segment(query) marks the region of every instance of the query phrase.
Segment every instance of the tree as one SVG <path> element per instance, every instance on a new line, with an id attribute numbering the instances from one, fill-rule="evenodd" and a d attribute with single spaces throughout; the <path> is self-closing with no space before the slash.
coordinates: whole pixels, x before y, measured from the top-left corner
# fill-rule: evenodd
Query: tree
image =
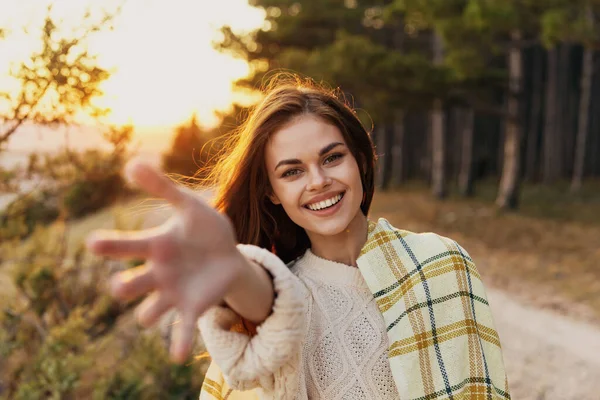
<path id="1" fill-rule="evenodd" d="M 196 116 L 193 116 L 187 125 L 181 125 L 176 130 L 169 153 L 163 154 L 162 161 L 162 168 L 167 172 L 177 174 L 186 177 L 193 177 L 206 161 L 206 149 L 203 148 L 207 143 L 206 133 L 199 127 Z"/>
<path id="2" fill-rule="evenodd" d="M 246 36 L 238 35 L 224 26 L 223 37 L 215 46 L 248 60 L 254 68 L 250 78 L 239 82 L 243 88 L 258 86 L 275 71 L 289 69 L 340 86 L 357 108 L 368 111 L 370 118 L 364 118 L 367 126 L 375 126 L 373 134 L 381 159 L 378 183 L 380 188 L 394 187 L 404 179 L 432 179 L 433 170 L 448 174 L 458 171 L 459 188 L 464 194 L 473 191 L 473 180 L 492 175 L 502 182 L 496 200 L 500 207 L 517 207 L 521 180 L 525 174 L 532 179 L 541 171 L 544 157 L 560 157 L 564 162 L 547 163 L 546 171 L 557 165 L 557 176 L 564 177 L 579 156 L 575 157 L 575 141 L 571 137 L 577 124 L 574 109 L 585 104 L 580 87 L 573 82 L 579 79 L 578 46 L 583 43 L 590 49 L 598 49 L 597 26 L 591 27 L 583 18 L 586 3 L 597 13 L 599 0 L 558 0 L 554 1 L 480 0 L 437 1 L 432 0 L 334 1 L 259 0 L 252 3 L 266 11 L 267 21 L 263 29 Z M 433 155 L 431 136 L 423 135 L 434 111 L 448 110 L 448 122 L 464 110 L 469 117 L 458 125 L 435 119 L 437 127 L 445 126 L 449 131 L 443 136 L 447 148 L 464 150 L 447 154 L 461 154 L 462 160 L 445 163 Z M 599 171 L 592 159 L 600 142 L 594 135 L 597 119 L 593 112 L 597 91 L 592 90 L 588 131 L 587 161 L 583 160 L 584 169 Z M 544 88 L 545 49 L 558 49 L 555 81 L 551 79 L 556 95 Z M 431 36 L 436 34 L 444 44 L 442 62 L 433 63 Z M 523 154 L 525 138 L 528 154 Z M 553 151 L 541 151 L 545 147 L 553 147 Z M 519 165 L 527 159 L 526 169 Z M 469 174 L 469 166 L 476 169 Z M 435 165 L 449 168 L 431 168 Z M 461 133 L 454 136 L 453 129 Z"/>
<path id="3" fill-rule="evenodd" d="M 40 49 L 36 51 L 25 61 L 12 70 L 12 75 L 20 85 L 17 93 L 0 92 L 0 98 L 4 99 L 8 110 L 0 114 L 0 152 L 4 149 L 11 136 L 27 121 L 39 124 L 68 124 L 74 122 L 75 114 L 82 111 L 93 117 L 104 115 L 108 111 L 97 107 L 92 100 L 101 94 L 100 84 L 109 77 L 109 72 L 98 65 L 95 55 L 90 54 L 87 48 L 87 39 L 99 31 L 109 28 L 121 9 L 110 12 L 103 11 L 99 14 L 90 10 L 85 14 L 80 25 L 71 32 L 64 32 L 61 21 L 52 16 L 52 8 L 50 5 L 40 33 Z M 10 33 L 3 38 L 0 35 L 0 40 L 10 40 Z"/>
<path id="4" fill-rule="evenodd" d="M 579 105 L 578 127 L 576 141 L 574 164 L 574 168 L 571 183 L 571 191 L 575 192 L 581 189 L 584 172 L 586 147 L 589 125 L 592 84 L 592 80 L 594 68 L 594 50 L 587 44 L 584 49 L 582 74 L 581 79 L 581 93 Z M 586 19 L 593 32 L 594 26 L 594 14 L 591 5 L 587 4 L 585 9 Z"/>
<path id="5" fill-rule="evenodd" d="M 572 187 L 576 191 L 578 177 L 584 174 L 585 160 L 583 151 L 589 128 L 589 109 L 592 82 L 591 73 L 593 66 L 593 48 L 598 46 L 598 30 L 594 22 L 594 14 L 600 4 L 594 0 L 567 1 L 552 2 L 544 11 L 540 18 L 541 23 L 540 34 L 541 40 L 548 49 L 548 76 L 546 88 L 546 117 L 543 135 L 543 181 L 548 184 L 565 177 L 569 167 L 573 164 Z M 574 116 L 577 100 L 577 89 L 573 83 L 574 69 L 572 58 L 574 44 L 582 44 L 584 48 L 583 55 L 583 66 L 579 81 L 579 123 Z M 578 125 L 577 140 L 572 141 L 574 127 Z"/>
<path id="6" fill-rule="evenodd" d="M 548 49 L 548 60 L 547 67 L 548 75 L 546 83 L 545 102 L 545 121 L 543 139 L 543 177 L 544 183 L 550 183 L 557 179 L 559 175 L 557 157 L 557 142 L 556 138 L 558 134 L 557 117 L 559 112 L 557 103 L 558 101 L 557 90 L 558 70 L 559 66 L 557 50 L 554 48 Z"/>
<path id="7" fill-rule="evenodd" d="M 278 68 L 289 69 L 314 78 L 339 85 L 353 102 L 369 113 L 375 129 L 372 136 L 376 139 L 378 152 L 382 155 L 378 183 L 379 188 L 388 188 L 392 180 L 395 184 L 404 178 L 396 175 L 396 168 L 401 168 L 402 136 L 400 115 L 410 111 L 428 108 L 434 95 L 443 92 L 446 85 L 444 67 L 432 66 L 427 53 L 421 46 L 404 46 L 404 22 L 399 19 L 385 17 L 387 2 L 375 1 L 360 2 L 346 1 L 301 2 L 280 0 L 253 2 L 256 6 L 264 8 L 267 16 L 266 27 L 246 37 L 234 34 L 227 26 L 222 29 L 223 39 L 216 44 L 217 48 L 248 60 L 255 68 L 251 77 L 237 83 L 242 87 L 255 87 L 265 79 L 266 72 Z"/>
<path id="8" fill-rule="evenodd" d="M 466 109 L 468 118 L 459 130 L 463 148 L 459 184 L 463 193 L 470 193 L 473 188 L 473 176 L 470 171 L 473 140 L 473 121 L 475 112 L 504 114 L 503 110 L 493 103 L 493 91 L 504 78 L 499 68 L 490 68 L 490 64 L 498 51 L 493 44 L 495 37 L 483 12 L 476 9 L 477 3 L 469 1 L 446 2 L 414 0 L 395 0 L 387 6 L 386 14 L 390 21 L 400 17 L 410 31 L 421 32 L 432 39 L 432 66 L 438 75 L 438 79 L 432 87 L 428 105 L 430 110 L 431 152 L 431 178 L 433 195 L 440 198 L 445 196 L 447 189 L 448 164 L 446 158 L 450 138 L 446 131 L 446 110 Z"/>
<path id="9" fill-rule="evenodd" d="M 95 106 L 93 99 L 102 94 L 100 84 L 110 76 L 109 72 L 98 65 L 96 55 L 89 52 L 87 46 L 88 40 L 101 31 L 110 29 L 120 12 L 120 6 L 111 11 L 88 9 L 79 24 L 70 31 L 65 28 L 66 23 L 54 16 L 50 5 L 39 31 L 40 36 L 39 47 L 23 62 L 12 69 L 12 76 L 18 84 L 18 91 L 0 93 L 4 103 L 3 112 L 0 116 L 0 152 L 5 150 L 10 138 L 27 122 L 39 125 L 61 126 L 64 130 L 78 125 L 77 115 L 83 113 L 93 119 L 106 140 L 112 145 L 112 151 L 105 153 L 100 151 L 74 152 L 66 146 L 59 154 L 30 154 L 29 165 L 23 170 L 16 167 L 9 171 L 3 170 L 0 191 L 16 194 L 17 198 L 0 217 L 4 237 L 14 234 L 18 237 L 28 236 L 39 222 L 44 224 L 52 221 L 52 217 L 76 218 L 108 205 L 123 192 L 124 182 L 121 176 L 121 170 L 129 154 L 127 150 L 133 131 L 133 127 L 116 127 L 103 124 L 100 118 L 108 111 Z M 34 180 L 38 182 L 31 193 L 25 193 L 23 186 L 19 184 L 23 180 Z M 37 220 L 36 206 L 46 210 L 44 220 Z M 12 40 L 8 34 L 3 40 Z"/>
<path id="10" fill-rule="evenodd" d="M 401 109 L 398 109 L 392 125 L 393 135 L 393 144 L 391 152 L 392 160 L 392 172 L 391 185 L 395 188 L 399 187 L 403 182 L 406 176 L 406 171 L 405 171 L 407 162 L 406 157 L 407 154 L 405 120 L 405 111 Z"/>
<path id="11" fill-rule="evenodd" d="M 532 79 L 533 83 L 531 90 L 531 108 L 527 133 L 526 161 L 525 168 L 525 176 L 528 181 L 533 182 L 536 178 L 538 174 L 538 162 L 540 126 L 542 115 L 543 79 L 543 47 L 535 45 L 532 49 L 533 65 L 531 66 L 533 75 Z"/>
<path id="12" fill-rule="evenodd" d="M 446 119 L 443 101 L 438 98 L 434 100 L 431 115 L 432 158 L 432 194 L 439 199 L 446 197 L 447 193 L 446 184 L 446 135 L 445 130 Z M 433 34 L 433 59 L 434 65 L 439 65 L 443 63 L 444 59 L 444 53 L 442 39 L 435 31 Z"/>
<path id="13" fill-rule="evenodd" d="M 204 129 L 199 126 L 196 116 L 192 117 L 188 124 L 181 125 L 176 129 L 170 150 L 162 155 L 162 167 L 165 171 L 183 179 L 194 178 L 190 181 L 204 186 L 204 179 L 208 177 L 211 168 L 221 153 L 223 142 L 240 125 L 240 116 L 246 112 L 246 108 L 235 103 L 229 111 L 219 113 L 220 122 L 217 126 L 210 129 Z"/>
<path id="14" fill-rule="evenodd" d="M 511 32 L 511 37 L 515 43 L 509 53 L 509 72 L 510 80 L 507 109 L 508 113 L 505 132 L 504 155 L 504 161 L 502 174 L 499 191 L 496 201 L 497 206 L 502 209 L 515 209 L 518 205 L 519 183 L 520 179 L 521 147 L 521 133 L 522 125 L 520 96 L 522 96 L 523 63 L 521 50 L 517 44 L 521 38 L 521 34 L 520 30 L 516 29 Z"/>
<path id="15" fill-rule="evenodd" d="M 461 196 L 466 197 L 472 196 L 474 192 L 473 160 L 474 128 L 475 117 L 473 109 L 468 108 L 459 112 L 460 117 L 459 120 L 459 135 L 461 139 L 461 152 L 460 167 L 458 181 L 459 192 Z"/>

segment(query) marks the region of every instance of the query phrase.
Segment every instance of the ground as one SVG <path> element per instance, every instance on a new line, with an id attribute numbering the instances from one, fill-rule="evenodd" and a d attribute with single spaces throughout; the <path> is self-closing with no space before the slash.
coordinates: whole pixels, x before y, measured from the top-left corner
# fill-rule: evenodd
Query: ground
<path id="1" fill-rule="evenodd" d="M 501 342 L 512 398 L 518 400 L 564 400 L 597 399 L 600 392 L 600 329 L 596 326 L 547 310 L 517 301 L 509 293 L 488 287 L 488 298 Z"/>

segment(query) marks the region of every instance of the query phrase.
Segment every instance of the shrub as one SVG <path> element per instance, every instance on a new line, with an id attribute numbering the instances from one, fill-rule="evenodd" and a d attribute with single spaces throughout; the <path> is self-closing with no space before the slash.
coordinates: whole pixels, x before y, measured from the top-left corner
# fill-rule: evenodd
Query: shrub
<path id="1" fill-rule="evenodd" d="M 80 180 L 76 181 L 66 189 L 63 198 L 62 204 L 68 217 L 73 218 L 79 218 L 103 208 L 113 203 L 123 191 L 125 183 L 120 174 L 113 173 L 93 180 Z"/>
<path id="2" fill-rule="evenodd" d="M 56 197 L 51 192 L 45 191 L 35 191 L 18 197 L 9 204 L 4 211 L 0 212 L 0 240 L 21 239 L 29 236 L 33 231 L 37 224 L 46 225 L 54 221 L 59 217 L 60 213 Z"/>
<path id="3" fill-rule="evenodd" d="M 206 365 L 199 362 L 181 366 L 169 363 L 165 340 L 156 330 L 141 331 L 134 322 L 131 310 L 138 302 L 122 304 L 108 296 L 105 284 L 110 273 L 136 265 L 138 260 L 128 264 L 91 256 L 82 247 L 70 252 L 66 250 L 67 242 L 65 225 L 58 224 L 48 228 L 37 227 L 29 238 L 17 245 L 0 242 L 0 252 L 5 260 L 1 272 L 10 271 L 13 286 L 1 292 L 0 328 L 0 399 L 64 399 L 87 398 L 110 399 L 197 399 Z"/>

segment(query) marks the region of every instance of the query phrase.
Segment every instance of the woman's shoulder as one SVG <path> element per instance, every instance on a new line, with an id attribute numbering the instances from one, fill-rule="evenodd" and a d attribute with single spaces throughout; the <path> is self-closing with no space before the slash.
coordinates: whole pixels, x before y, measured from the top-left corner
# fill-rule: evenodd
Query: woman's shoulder
<path id="1" fill-rule="evenodd" d="M 398 246 L 402 247 L 405 251 L 428 257 L 443 253 L 457 253 L 468 258 L 470 258 L 467 252 L 457 241 L 453 239 L 434 232 L 415 232 L 393 226 L 386 218 L 380 218 L 376 221 L 370 220 L 368 242 L 370 242 L 370 247 L 378 247 L 388 242 L 394 242 Z"/>
<path id="2" fill-rule="evenodd" d="M 302 254 L 302 255 L 291 261 L 286 264 L 288 268 L 294 275 L 299 276 L 302 262 L 306 255 L 306 252 Z"/>

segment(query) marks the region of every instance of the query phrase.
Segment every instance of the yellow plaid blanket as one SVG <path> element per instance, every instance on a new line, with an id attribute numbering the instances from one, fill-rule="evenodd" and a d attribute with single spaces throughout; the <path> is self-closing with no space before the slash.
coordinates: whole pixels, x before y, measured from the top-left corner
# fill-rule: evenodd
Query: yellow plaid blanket
<path id="1" fill-rule="evenodd" d="M 376 222 L 369 220 L 368 238 L 357 261 L 358 266 L 377 302 L 385 321 L 390 345 L 387 355 L 401 400 L 457 400 L 466 399 L 487 400 L 510 399 L 500 344 L 482 282 L 475 265 L 467 252 L 454 241 L 432 233 L 418 234 L 397 229 L 382 218 Z M 235 392 L 228 387 L 218 367 L 213 363 L 208 371 L 202 388 L 201 399 L 219 399 L 238 400 L 259 399 L 255 391 Z"/>

